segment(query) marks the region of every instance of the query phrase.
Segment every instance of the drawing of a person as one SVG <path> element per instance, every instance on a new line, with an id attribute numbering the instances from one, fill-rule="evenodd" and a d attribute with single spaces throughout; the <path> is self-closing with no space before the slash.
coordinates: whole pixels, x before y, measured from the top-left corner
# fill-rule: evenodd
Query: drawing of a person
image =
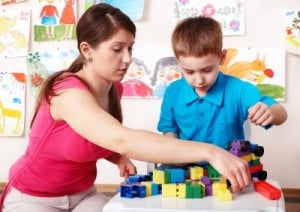
<path id="1" fill-rule="evenodd" d="M 151 85 L 155 87 L 154 92 L 154 96 L 160 98 L 162 98 L 164 94 L 165 90 L 170 83 L 181 78 L 181 70 L 179 66 L 177 64 L 175 57 L 166 57 L 159 59 L 156 64 L 153 75 L 150 79 L 151 81 Z"/>
<path id="2" fill-rule="evenodd" d="M 39 18 L 41 18 L 41 24 L 46 26 L 46 36 L 49 38 L 54 37 L 54 27 L 57 23 L 57 19 L 59 16 L 56 6 L 52 5 L 55 0 L 45 0 L 48 3 L 42 7 Z M 43 0 L 40 0 L 41 3 Z"/>
<path id="3" fill-rule="evenodd" d="M 62 39 L 67 40 L 65 39 L 69 40 L 72 39 L 72 35 L 74 26 L 76 22 L 75 19 L 75 15 L 73 7 L 74 3 L 75 5 L 75 0 L 64 0 L 65 4 L 65 7 L 63 8 L 60 20 L 60 24 L 63 24 L 64 26 L 64 34 Z"/>

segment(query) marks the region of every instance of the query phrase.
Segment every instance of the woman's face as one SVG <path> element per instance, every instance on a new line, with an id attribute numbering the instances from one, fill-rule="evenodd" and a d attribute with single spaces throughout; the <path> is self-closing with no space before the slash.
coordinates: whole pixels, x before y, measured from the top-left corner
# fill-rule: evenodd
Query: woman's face
<path id="1" fill-rule="evenodd" d="M 90 54 L 91 59 L 92 57 L 92 61 L 87 64 L 92 67 L 93 73 L 108 81 L 116 82 L 117 81 L 121 81 L 126 73 L 129 66 L 132 61 L 132 50 L 134 42 L 134 36 L 129 32 L 123 29 L 119 29 L 112 37 L 105 41 L 99 44 L 95 49 L 91 49 Z"/>

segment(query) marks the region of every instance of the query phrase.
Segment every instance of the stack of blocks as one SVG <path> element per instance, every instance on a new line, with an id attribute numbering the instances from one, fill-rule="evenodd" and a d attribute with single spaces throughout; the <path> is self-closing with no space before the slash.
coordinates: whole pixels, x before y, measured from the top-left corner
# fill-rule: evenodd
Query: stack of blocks
<path id="1" fill-rule="evenodd" d="M 218 173 L 211 165 L 207 164 L 207 165 L 188 167 L 188 171 L 179 168 L 165 169 L 156 169 L 149 173 L 149 175 L 134 175 L 127 178 L 125 182 L 121 184 L 120 191 L 120 196 L 126 198 L 143 197 L 161 194 L 164 197 L 193 198 L 202 198 L 206 196 L 216 196 L 221 201 L 232 201 L 232 194 L 230 190 L 230 182 Z M 230 142 L 228 149 L 228 151 L 248 162 L 248 164 L 252 179 L 256 178 L 260 181 L 267 179 L 267 172 L 263 170 L 263 166 L 260 161 L 260 157 L 265 153 L 263 147 L 255 144 L 252 144 L 248 141 L 239 140 Z M 278 198 L 278 189 L 275 188 L 276 195 L 269 198 L 270 194 L 267 190 L 268 196 L 264 195 L 270 199 Z M 255 183 L 255 190 L 261 193 L 261 189 L 256 189 L 257 186 L 261 188 L 263 187 Z M 268 189 L 271 187 L 268 183 Z"/>

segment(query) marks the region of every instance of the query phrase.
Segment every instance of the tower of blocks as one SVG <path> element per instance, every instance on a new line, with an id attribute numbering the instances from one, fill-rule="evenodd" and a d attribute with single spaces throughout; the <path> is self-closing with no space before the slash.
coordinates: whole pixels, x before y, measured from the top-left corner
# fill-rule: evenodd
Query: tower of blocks
<path id="1" fill-rule="evenodd" d="M 134 198 L 136 197 L 143 198 L 147 196 L 157 195 L 161 194 L 164 197 L 193 198 L 202 198 L 206 196 L 216 196 L 221 201 L 232 201 L 232 194 L 230 190 L 230 182 L 218 173 L 209 163 L 205 165 L 189 166 L 188 169 L 173 168 L 169 169 L 155 169 L 147 175 L 136 175 L 130 176 L 120 185 L 120 196 L 126 198 Z M 264 153 L 264 148 L 256 144 L 253 144 L 248 141 L 240 140 L 236 140 L 229 143 L 228 150 L 231 153 L 247 161 L 252 178 L 254 182 L 254 187 L 255 191 L 260 193 L 270 200 L 281 198 L 281 191 L 264 180 L 267 178 L 267 172 L 263 169 L 263 165 L 260 160 Z"/>

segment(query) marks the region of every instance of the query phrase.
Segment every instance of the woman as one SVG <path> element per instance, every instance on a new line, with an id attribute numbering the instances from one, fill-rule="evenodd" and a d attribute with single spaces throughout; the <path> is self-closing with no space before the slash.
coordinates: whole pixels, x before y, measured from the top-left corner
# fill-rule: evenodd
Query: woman
<path id="1" fill-rule="evenodd" d="M 250 175 L 246 162 L 213 145 L 179 140 L 148 131 L 131 129 L 121 125 L 122 117 L 120 101 L 119 83 L 123 78 L 132 60 L 132 49 L 134 42 L 136 29 L 134 23 L 120 10 L 106 4 L 98 4 L 91 7 L 83 14 L 78 22 L 76 30 L 80 55 L 67 70 L 56 73 L 49 78 L 41 91 L 36 110 L 31 125 L 30 141 L 26 152 L 13 166 L 10 171 L 9 182 L 3 194 L 3 211 L 60 211 L 64 210 L 75 211 L 100 211 L 108 199 L 101 193 L 97 193 L 94 186 L 96 175 L 96 163 L 98 159 L 104 158 L 119 166 L 121 176 L 125 177 L 130 174 L 135 174 L 135 168 L 128 158 L 157 163 L 184 163 L 206 161 L 213 166 L 231 182 L 233 192 L 242 189 L 250 183 Z"/>

